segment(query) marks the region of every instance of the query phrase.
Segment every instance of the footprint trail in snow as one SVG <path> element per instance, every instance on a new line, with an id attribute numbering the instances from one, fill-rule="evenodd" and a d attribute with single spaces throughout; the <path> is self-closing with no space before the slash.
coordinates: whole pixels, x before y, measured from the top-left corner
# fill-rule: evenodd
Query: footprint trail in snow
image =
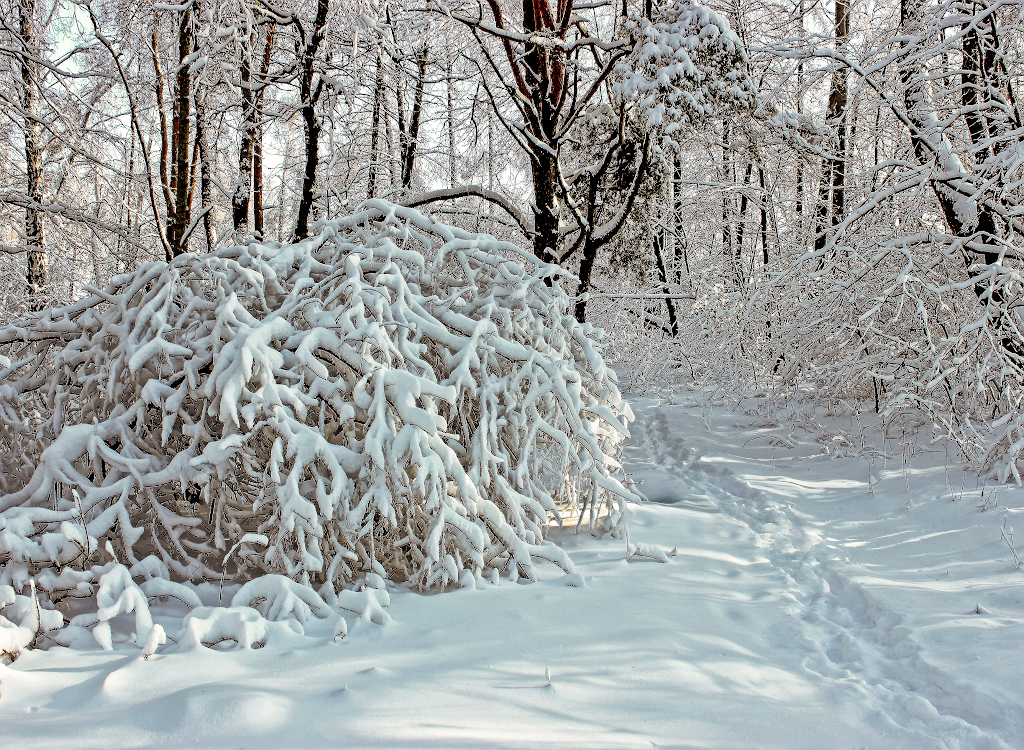
<path id="1" fill-rule="evenodd" d="M 101 651 L 92 638 L 75 647 L 33 651 L 0 668 L 0 747 L 63 748 L 71 736 L 77 748 L 210 747 L 281 748 L 610 748 L 809 750 L 1024 750 L 1024 659 L 1024 570 L 1016 570 L 999 533 L 1024 511 L 1024 492 L 1004 488 L 980 502 L 970 477 L 958 502 L 951 502 L 942 464 L 919 457 L 908 483 L 898 463 L 876 467 L 870 495 L 863 459 L 824 457 L 810 434 L 790 436 L 746 416 L 632 398 L 637 419 L 622 461 L 652 502 L 631 508 L 630 545 L 573 528 L 551 529 L 549 537 L 571 554 L 577 573 L 568 577 L 554 565 L 538 567 L 538 582 L 524 586 L 508 577 L 465 581 L 466 587 L 426 596 L 388 583 L 388 618 L 351 620 L 342 635 L 335 616 L 308 618 L 300 636 L 284 625 L 258 649 L 162 646 L 147 660 L 132 638 L 133 615 L 111 619 L 112 651 Z M 186 605 L 171 599 L 150 604 L 169 640 L 182 630 Z M 211 585 L 204 604 L 217 603 L 218 589 Z"/>
<path id="2" fill-rule="evenodd" d="M 803 666 L 825 679 L 841 683 L 903 731 L 914 747 L 967 748 L 1024 748 L 1024 718 L 1020 702 L 996 691 L 985 691 L 932 664 L 898 610 L 875 595 L 874 587 L 857 582 L 867 572 L 836 555 L 836 545 L 827 544 L 826 521 L 799 513 L 787 498 L 771 491 L 773 477 L 762 478 L 760 489 L 739 476 L 715 455 L 704 456 L 700 450 L 701 432 L 692 421 L 672 420 L 683 412 L 642 404 L 634 407 L 638 420 L 625 461 L 630 468 L 655 467 L 678 479 L 677 495 L 697 497 L 700 505 L 716 508 L 749 527 L 774 568 L 785 576 L 793 601 L 790 611 L 798 620 L 808 650 Z M 819 462 L 810 472 L 829 472 L 829 464 Z M 876 579 L 876 585 L 885 586 L 886 582 Z M 839 487 L 851 484 L 840 480 Z"/>

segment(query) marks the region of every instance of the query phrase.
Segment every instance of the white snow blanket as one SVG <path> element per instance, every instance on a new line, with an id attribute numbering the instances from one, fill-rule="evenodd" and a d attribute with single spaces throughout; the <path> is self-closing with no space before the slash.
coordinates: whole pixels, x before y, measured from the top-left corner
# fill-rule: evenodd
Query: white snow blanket
<path id="1" fill-rule="evenodd" d="M 646 398 L 632 403 L 638 418 L 623 458 L 651 500 L 632 512 L 629 547 L 659 550 L 669 563 L 628 552 L 627 544 L 568 528 L 551 534 L 575 561 L 575 576 L 545 565 L 533 586 L 483 578 L 442 596 L 422 596 L 405 586 L 388 585 L 392 621 L 380 627 L 353 616 L 342 630 L 330 619 L 309 618 L 302 635 L 291 629 L 264 634 L 264 647 L 240 650 L 228 642 L 188 649 L 171 642 L 146 661 L 133 641 L 134 618 L 124 614 L 112 619 L 112 652 L 85 638 L 80 649 L 33 650 L 0 671 L 0 724 L 5 745 L 20 748 L 80 747 L 615 748 L 910 748 L 926 750 L 1020 748 L 1024 730 L 1020 645 L 1024 637 L 1023 577 L 1003 536 L 1024 513 L 1024 492 L 1017 488 L 991 489 L 946 465 L 942 444 L 905 443 L 898 427 L 882 455 L 861 448 L 853 420 L 810 414 L 813 432 L 791 432 L 781 424 L 715 407 L 686 395 L 675 405 Z M 172 598 L 153 607 L 153 621 L 176 638 L 187 607 Z M 217 604 L 218 588 L 202 589 L 204 602 Z"/>

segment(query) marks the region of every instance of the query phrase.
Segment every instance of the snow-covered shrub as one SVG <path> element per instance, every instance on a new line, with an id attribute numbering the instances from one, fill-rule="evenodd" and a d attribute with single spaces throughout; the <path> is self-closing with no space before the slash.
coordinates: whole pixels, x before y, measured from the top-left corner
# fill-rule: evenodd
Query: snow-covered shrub
<path id="1" fill-rule="evenodd" d="M 33 580 L 51 601 L 108 589 L 101 611 L 136 611 L 139 644 L 146 640 L 142 595 L 190 597 L 156 580 L 244 582 L 269 574 L 287 577 L 296 587 L 242 588 L 232 604 L 245 605 L 262 595 L 265 616 L 288 610 L 298 617 L 338 603 L 338 593 L 371 574 L 423 588 L 456 583 L 464 570 L 478 576 L 503 569 L 530 579 L 539 560 L 573 571 L 567 553 L 544 540 L 546 524 L 589 509 L 589 522 L 617 535 L 631 492 L 623 485 L 614 456 L 631 415 L 588 327 L 575 322 L 556 267 L 546 266 L 514 245 L 440 224 L 412 210 L 373 200 L 352 216 L 326 222 L 318 236 L 294 244 L 256 243 L 149 264 L 70 306 L 44 312 L 0 332 L 0 583 L 23 587 Z"/>

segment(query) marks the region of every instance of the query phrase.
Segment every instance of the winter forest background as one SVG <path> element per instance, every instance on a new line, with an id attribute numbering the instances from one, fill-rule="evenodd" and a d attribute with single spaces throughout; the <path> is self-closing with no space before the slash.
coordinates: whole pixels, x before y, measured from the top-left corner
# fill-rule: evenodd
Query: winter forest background
<path id="1" fill-rule="evenodd" d="M 708 3 L 714 14 L 672 31 L 696 6 L 573 5 L 384 4 L 144 3 L 19 2 L 3 7 L 2 313 L 8 323 L 28 311 L 67 304 L 152 260 L 262 239 L 284 242 L 308 236 L 318 220 L 348 214 L 369 196 L 418 207 L 455 225 L 516 243 L 578 275 L 576 316 L 604 328 L 614 343 L 606 353 L 640 382 L 682 378 L 738 393 L 756 390 L 774 400 L 805 392 L 825 402 L 846 399 L 867 410 L 916 409 L 954 438 L 967 460 L 991 465 L 1006 480 L 1021 450 L 1018 195 L 1022 177 L 1018 81 L 1020 9 L 1014 2 Z M 672 57 L 685 34 L 698 40 L 686 64 Z M 637 43 L 647 37 L 661 43 L 656 52 Z"/>
<path id="2" fill-rule="evenodd" d="M 0 0 L 0 645 L 10 661 L 28 646 L 116 646 L 120 622 L 148 658 L 169 641 L 155 607 L 176 602 L 190 609 L 176 643 L 264 642 L 282 628 L 330 619 L 334 641 L 348 633 L 342 610 L 378 624 L 388 621 L 388 585 L 406 584 L 420 591 L 506 578 L 535 580 L 543 563 L 583 586 L 564 544 L 549 541 L 549 527 L 566 524 L 626 543 L 627 556 L 667 562 L 667 550 L 629 538 L 628 511 L 644 494 L 619 459 L 636 399 L 663 393 L 703 393 L 700 422 L 710 432 L 712 403 L 791 425 L 841 415 L 857 426 L 828 438 L 865 461 L 872 495 L 883 463 L 902 449 L 905 473 L 920 449 L 942 445 L 946 486 L 954 469 L 996 486 L 1019 483 L 1024 453 L 1023 124 L 1020 100 L 1024 10 L 1018 2 L 879 0 L 550 1 L 191 0 L 182 4 L 105 0 Z M 770 444 L 771 460 L 797 445 L 791 434 Z M 999 548 L 1018 557 L 1006 527 Z"/>

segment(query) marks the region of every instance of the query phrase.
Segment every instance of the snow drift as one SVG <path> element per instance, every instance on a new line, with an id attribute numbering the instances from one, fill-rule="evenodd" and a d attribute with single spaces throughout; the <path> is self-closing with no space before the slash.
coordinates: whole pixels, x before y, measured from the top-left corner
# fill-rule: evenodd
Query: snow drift
<path id="1" fill-rule="evenodd" d="M 565 551 L 545 541 L 545 526 L 573 514 L 617 537 L 631 493 L 614 458 L 631 416 L 593 338 L 598 332 L 575 321 L 559 282 L 563 272 L 508 243 L 438 223 L 411 209 L 371 200 L 352 216 L 325 222 L 318 236 L 294 244 L 256 243 L 144 265 L 69 307 L 47 311 L 0 332 L 0 581 L 6 587 L 5 616 L 18 607 L 22 626 L 0 619 L 13 650 L 63 598 L 91 598 L 118 579 L 91 621 L 102 627 L 105 614 L 144 610 L 147 594 L 191 600 L 187 582 L 241 583 L 265 576 L 269 593 L 253 590 L 253 601 L 289 598 L 276 618 L 338 605 L 338 594 L 370 575 L 427 588 L 500 572 L 530 579 L 539 560 L 573 571 Z M 146 641 L 147 615 L 141 615 L 136 640 Z"/>

